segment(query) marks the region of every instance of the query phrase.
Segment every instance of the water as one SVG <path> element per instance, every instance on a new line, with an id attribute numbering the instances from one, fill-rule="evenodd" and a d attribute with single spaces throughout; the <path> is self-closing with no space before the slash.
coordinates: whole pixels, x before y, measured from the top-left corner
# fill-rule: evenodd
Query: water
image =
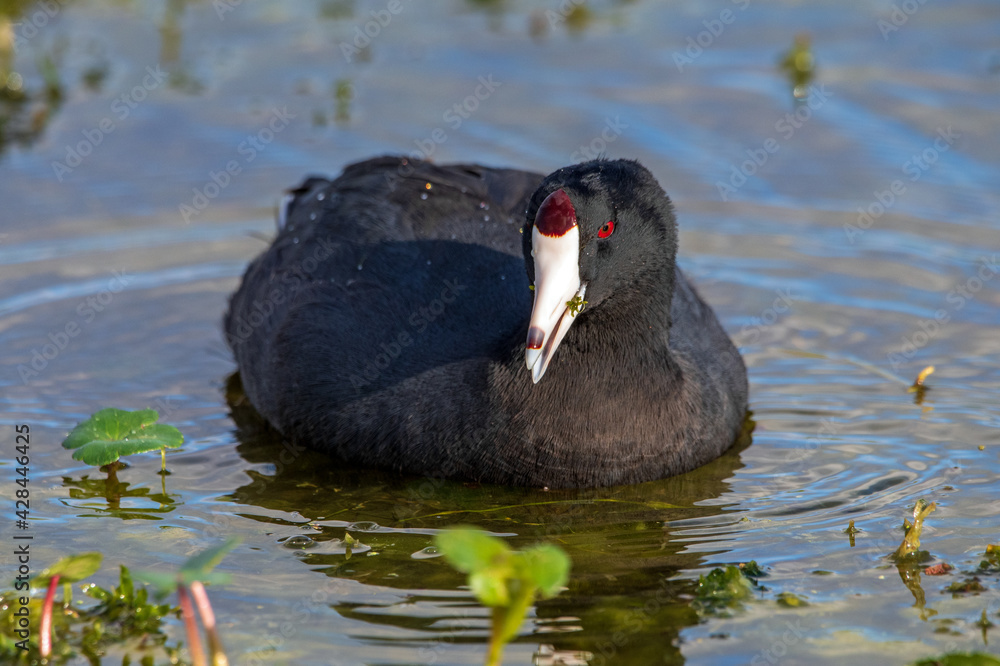
<path id="1" fill-rule="evenodd" d="M 982 575 L 985 593 L 955 596 L 942 590 L 976 567 L 987 544 L 998 541 L 1000 313 L 1000 131 L 1000 10 L 992 2 L 927 3 L 896 16 L 891 2 L 593 3 L 562 18 L 560 5 L 499 2 L 404 3 L 364 49 L 352 40 L 389 5 L 376 2 L 122 3 L 95 1 L 60 4 L 52 17 L 27 2 L 9 6 L 18 40 L 13 66 L 30 101 L 3 104 L 6 143 L 0 147 L 0 433 L 11 443 L 15 423 L 31 425 L 34 561 L 40 566 L 68 553 L 100 549 L 107 564 L 94 580 L 108 585 L 119 562 L 138 569 L 166 569 L 233 534 L 243 542 L 220 566 L 234 581 L 211 591 L 227 649 L 235 664 L 478 664 L 486 650 L 487 616 L 430 546 L 435 530 L 455 523 L 473 523 L 523 546 L 543 537 L 565 548 L 575 563 L 568 591 L 534 608 L 505 664 L 901 664 L 949 650 L 996 651 L 997 633 L 975 625 L 983 610 L 1000 625 L 1000 579 Z M 680 219 L 682 264 L 740 346 L 750 371 L 754 442 L 689 475 L 641 486 L 575 493 L 474 487 L 349 469 L 260 437 L 227 380 L 234 367 L 220 334 L 220 317 L 246 263 L 265 246 L 279 192 L 309 173 L 334 173 L 351 160 L 398 151 L 548 171 L 598 152 L 642 159 L 674 197 Z M 188 437 L 161 480 L 157 456 L 135 456 L 110 502 L 101 473 L 76 463 L 58 444 L 74 424 L 102 407 L 155 408 Z M 717 565 L 753 559 L 768 571 L 757 599 L 729 618 L 700 618 L 690 605 L 698 577 Z M 919 497 L 937 501 L 922 546 L 957 571 L 907 585 L 887 556 L 903 538 L 899 526 Z M 796 106 L 777 63 L 800 31 L 810 32 L 818 65 L 809 102 Z M 937 367 L 922 401 L 906 388 L 927 364 Z M 53 65 L 60 95 L 45 94 L 46 57 Z M 777 602 L 789 592 L 809 605 L 788 609 Z M 851 519 L 861 531 L 852 543 L 843 531 Z M 171 641 L 184 641 L 182 626 L 170 621 Z M 364 545 L 348 549 L 347 532 Z"/>

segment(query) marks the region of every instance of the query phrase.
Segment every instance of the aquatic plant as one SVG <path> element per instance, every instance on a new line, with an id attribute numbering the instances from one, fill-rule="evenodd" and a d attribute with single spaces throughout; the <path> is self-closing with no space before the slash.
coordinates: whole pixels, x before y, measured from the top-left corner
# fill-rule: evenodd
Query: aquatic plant
<path id="1" fill-rule="evenodd" d="M 521 551 L 514 551 L 502 540 L 485 532 L 470 528 L 456 528 L 438 533 L 435 544 L 449 563 L 460 572 L 468 573 L 468 585 L 479 602 L 492 609 L 492 627 L 489 646 L 485 664 L 491 666 L 499 665 L 504 646 L 515 636 L 536 596 L 543 597 L 555 596 L 567 581 L 571 561 L 563 550 L 553 544 L 540 544 Z"/>
<path id="2" fill-rule="evenodd" d="M 34 587 L 40 587 L 47 584 L 47 591 L 43 604 L 39 633 L 39 652 L 43 658 L 48 658 L 51 652 L 52 630 L 52 617 L 55 593 L 58 583 L 62 580 L 64 587 L 63 605 L 68 606 L 72 600 L 72 583 L 80 581 L 94 574 L 100 567 L 103 556 L 97 552 L 91 552 L 64 558 L 42 571 L 32 582 Z"/>
<path id="3" fill-rule="evenodd" d="M 912 526 L 908 520 L 904 519 L 904 527 L 905 535 L 903 540 L 895 552 L 894 556 L 898 561 L 913 556 L 919 551 L 920 545 L 920 537 L 922 532 L 924 520 L 937 508 L 936 502 L 928 504 L 924 499 L 918 499 L 913 510 L 913 521 Z"/>
<path id="4" fill-rule="evenodd" d="M 72 582 L 83 580 L 98 570 L 102 557 L 100 553 L 85 553 L 64 558 L 44 570 L 30 581 L 30 587 L 47 587 L 44 600 L 32 599 L 23 604 L 24 590 L 18 586 L 12 591 L 0 591 L 0 663 L 38 663 L 61 664 L 84 657 L 89 663 L 99 663 L 109 645 L 135 641 L 139 649 L 147 653 L 142 659 L 143 664 L 153 664 L 153 655 L 148 652 L 151 647 L 161 647 L 174 664 L 178 650 L 165 644 L 167 637 L 161 630 L 162 617 L 178 611 L 167 604 L 149 604 L 147 589 L 135 585 L 129 571 L 124 565 L 120 568 L 118 585 L 109 590 L 94 584 L 82 585 L 83 593 L 98 601 L 97 605 L 75 609 L 72 604 Z M 40 618 L 39 640 L 35 642 L 17 633 L 19 614 Z M 62 601 L 56 601 L 56 592 L 61 582 L 63 590 Z M 127 652 L 123 662 L 128 664 L 130 658 Z"/>
<path id="5" fill-rule="evenodd" d="M 239 541 L 236 537 L 232 537 L 223 544 L 206 550 L 188 559 L 176 574 L 156 572 L 136 572 L 138 578 L 156 587 L 158 597 L 163 598 L 176 590 L 188 639 L 189 649 L 194 666 L 228 666 L 228 660 L 224 652 L 217 630 L 214 615 L 204 584 L 220 584 L 228 582 L 230 578 L 228 574 L 210 572 Z M 210 662 L 205 661 L 198 630 L 195 605 L 207 636 Z"/>
<path id="6" fill-rule="evenodd" d="M 183 444 L 183 435 L 176 427 L 164 424 L 157 424 L 160 415 L 153 409 L 140 410 L 131 412 L 113 408 L 106 408 L 95 413 L 87 420 L 76 426 L 62 443 L 63 448 L 74 450 L 73 458 L 88 464 L 98 466 L 110 465 L 117 462 L 121 456 L 156 450 L 161 451 L 161 470 L 165 471 L 165 452 L 167 448 L 177 448 Z"/>
<path id="7" fill-rule="evenodd" d="M 735 565 L 729 565 L 724 568 L 715 568 L 708 574 L 699 577 L 694 599 L 690 605 L 702 616 L 731 617 L 732 611 L 743 609 L 743 603 L 753 596 L 756 582 L 746 571 L 762 573 L 756 563 L 752 561 L 747 568 Z"/>

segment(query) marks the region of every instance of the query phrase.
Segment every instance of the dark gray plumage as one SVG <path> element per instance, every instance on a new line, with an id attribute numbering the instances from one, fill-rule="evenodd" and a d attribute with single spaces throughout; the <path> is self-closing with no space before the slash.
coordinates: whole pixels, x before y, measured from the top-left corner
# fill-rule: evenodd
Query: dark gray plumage
<path id="1" fill-rule="evenodd" d="M 412 473 L 512 485 L 586 487 L 634 483 L 683 473 L 720 456 L 736 439 L 746 411 L 747 387 L 744 363 L 714 315 L 676 267 L 677 229 L 670 201 L 650 173 L 634 161 L 594 161 L 561 169 L 550 176 L 470 165 L 438 165 L 385 156 L 349 166 L 336 181 L 310 177 L 288 199 L 286 221 L 270 248 L 252 262 L 231 302 L 224 326 L 249 400 L 276 429 L 297 442 L 357 463 Z M 580 269 L 588 303 L 574 321 L 541 380 L 533 384 L 523 356 L 532 298 L 531 226 L 541 201 L 559 188 L 570 195 L 580 224 Z M 608 220 L 616 221 L 613 236 L 600 240 L 596 231 Z"/>

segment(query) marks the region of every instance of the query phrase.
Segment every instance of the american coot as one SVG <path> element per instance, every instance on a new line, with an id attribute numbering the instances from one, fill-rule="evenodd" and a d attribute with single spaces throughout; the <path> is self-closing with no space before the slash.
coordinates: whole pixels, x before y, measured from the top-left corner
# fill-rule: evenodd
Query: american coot
<path id="1" fill-rule="evenodd" d="M 250 402 L 285 437 L 353 463 L 419 474 L 514 485 L 582 488 L 642 482 L 685 472 L 716 458 L 735 442 L 748 404 L 744 362 L 716 318 L 676 266 L 677 232 L 671 202 L 648 170 L 635 161 L 602 159 L 566 167 L 548 175 L 470 165 L 438 165 L 400 157 L 382 157 L 348 166 L 337 180 L 310 177 L 283 200 L 274 244 L 250 265 L 226 315 L 225 328 Z"/>

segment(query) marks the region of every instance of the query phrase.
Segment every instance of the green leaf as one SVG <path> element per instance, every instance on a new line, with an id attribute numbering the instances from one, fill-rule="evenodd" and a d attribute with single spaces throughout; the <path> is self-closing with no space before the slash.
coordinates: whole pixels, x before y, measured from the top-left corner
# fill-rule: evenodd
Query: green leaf
<path id="1" fill-rule="evenodd" d="M 783 592 L 778 594 L 776 600 L 779 606 L 790 608 L 797 608 L 804 607 L 809 605 L 805 598 L 790 592 Z"/>
<path id="2" fill-rule="evenodd" d="M 122 456 L 167 448 L 176 448 L 182 445 L 184 437 L 176 427 L 156 423 L 160 415 L 154 410 L 150 409 L 131 412 L 108 407 L 97 412 L 86 421 L 76 426 L 62 443 L 65 449 L 76 449 L 72 458 L 97 466 L 109 464 L 116 461 Z"/>
<path id="3" fill-rule="evenodd" d="M 474 572 L 493 567 L 506 561 L 512 554 L 511 549 L 500 539 L 483 531 L 470 528 L 454 528 L 439 533 L 435 538 L 436 545 L 449 563 L 460 572 Z"/>
<path id="4" fill-rule="evenodd" d="M 45 587 L 53 577 L 59 575 L 61 583 L 74 583 L 82 580 L 92 575 L 98 571 L 101 565 L 103 555 L 98 552 L 89 552 L 63 558 L 51 566 L 45 569 L 32 579 L 32 587 Z"/>
<path id="5" fill-rule="evenodd" d="M 509 602 L 510 598 L 507 582 L 509 571 L 499 571 L 491 569 L 484 569 L 470 574 L 468 580 L 469 587 L 480 603 L 488 607 L 506 606 Z"/>
<path id="6" fill-rule="evenodd" d="M 211 571 L 240 540 L 236 537 L 230 537 L 226 542 L 220 545 L 206 550 L 188 559 L 176 574 L 169 574 L 160 572 L 142 571 L 135 572 L 135 578 L 154 586 L 158 597 L 163 597 L 174 591 L 180 584 L 187 585 L 196 581 L 208 584 L 225 584 L 231 580 L 231 575 L 224 573 L 212 573 Z"/>
<path id="7" fill-rule="evenodd" d="M 192 576 L 191 580 L 200 580 L 204 582 L 209 573 L 225 556 L 231 550 L 241 541 L 236 537 L 229 537 L 226 542 L 220 545 L 206 550 L 188 559 L 182 566 L 179 573 L 186 578 Z"/>
<path id="8" fill-rule="evenodd" d="M 754 592 L 753 585 L 738 567 L 733 565 L 728 565 L 725 569 L 715 568 L 706 576 L 700 576 L 695 598 L 692 602 L 692 607 L 701 614 L 723 617 L 729 617 L 732 611 L 743 607 L 743 602 L 751 597 Z"/>
<path id="9" fill-rule="evenodd" d="M 159 572 L 141 571 L 135 571 L 134 577 L 156 588 L 156 595 L 161 598 L 166 596 L 173 592 L 177 587 L 178 583 L 178 576 L 175 574 L 171 574 Z"/>
<path id="10" fill-rule="evenodd" d="M 541 544 L 525 550 L 520 554 L 524 569 L 525 578 L 538 588 L 544 597 L 554 596 L 565 584 L 568 578 L 571 563 L 569 558 L 561 548 L 551 544 Z"/>

